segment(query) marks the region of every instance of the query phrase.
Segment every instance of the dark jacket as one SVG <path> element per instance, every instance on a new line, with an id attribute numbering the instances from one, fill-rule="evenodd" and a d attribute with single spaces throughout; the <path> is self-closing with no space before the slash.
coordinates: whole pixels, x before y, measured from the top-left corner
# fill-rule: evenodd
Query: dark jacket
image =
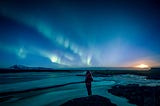
<path id="1" fill-rule="evenodd" d="M 91 83 L 93 81 L 92 74 L 90 72 L 86 74 L 85 83 Z"/>

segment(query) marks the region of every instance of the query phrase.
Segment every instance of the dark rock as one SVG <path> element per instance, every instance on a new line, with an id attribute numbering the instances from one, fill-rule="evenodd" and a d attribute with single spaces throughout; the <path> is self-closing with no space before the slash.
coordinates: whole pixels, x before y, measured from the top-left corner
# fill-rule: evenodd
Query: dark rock
<path id="1" fill-rule="evenodd" d="M 153 87 L 147 86 L 140 86 L 136 84 L 130 84 L 125 86 L 123 85 L 118 85 L 114 86 L 110 89 L 107 91 L 117 96 L 119 96 L 126 97 L 129 101 L 129 103 L 137 104 L 139 106 L 160 106 L 160 86 Z"/>
<path id="2" fill-rule="evenodd" d="M 3 96 L 5 97 L 0 97 L 0 102 L 3 102 L 8 100 L 12 98 L 14 96 Z"/>
<path id="3" fill-rule="evenodd" d="M 116 106 L 116 105 L 110 102 L 110 100 L 104 97 L 96 95 L 92 95 L 92 96 L 78 98 L 71 100 L 70 100 L 67 102 L 61 105 L 62 106 Z"/>
<path id="4" fill-rule="evenodd" d="M 160 78 L 160 76 L 158 75 L 149 75 L 148 74 L 147 79 L 152 79 L 159 80 Z"/>

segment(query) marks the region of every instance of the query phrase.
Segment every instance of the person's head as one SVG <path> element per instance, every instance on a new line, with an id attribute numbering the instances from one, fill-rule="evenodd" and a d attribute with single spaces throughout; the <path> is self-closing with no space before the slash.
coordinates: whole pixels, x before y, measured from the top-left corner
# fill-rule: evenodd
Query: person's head
<path id="1" fill-rule="evenodd" d="M 90 74 L 90 73 L 89 69 L 86 73 L 86 74 Z"/>

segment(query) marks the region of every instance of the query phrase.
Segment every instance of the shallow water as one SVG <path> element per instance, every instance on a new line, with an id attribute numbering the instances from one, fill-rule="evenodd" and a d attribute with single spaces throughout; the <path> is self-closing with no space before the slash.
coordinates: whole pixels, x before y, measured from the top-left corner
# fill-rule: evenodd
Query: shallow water
<path id="1" fill-rule="evenodd" d="M 23 82 L 37 80 L 50 78 L 54 78 L 57 77 L 70 75 L 71 74 L 67 74 L 62 72 L 23 72 L 21 73 L 6 73 L 0 74 L 0 84 L 8 84 L 12 83 Z"/>
<path id="2" fill-rule="evenodd" d="M 75 98 L 87 96 L 87 92 L 86 90 L 85 83 L 78 83 L 76 84 L 71 84 L 59 87 L 40 90 L 27 92 L 20 93 L 9 95 L 7 95 L 12 97 L 9 100 L 2 103 L 0 103 L 1 106 L 11 106 L 9 105 L 16 106 L 28 106 L 28 102 L 31 106 L 37 106 L 46 105 L 50 106 L 54 105 L 58 105 L 65 102 L 66 101 Z M 85 77 L 83 76 L 74 76 L 78 73 L 74 73 L 50 72 L 29 72 L 27 73 L 16 73 L 4 74 L 0 74 L 0 82 L 1 80 L 0 91 L 3 92 L 9 90 L 9 91 L 16 90 L 32 89 L 36 87 L 41 87 L 52 86 L 57 84 L 61 85 L 66 83 L 84 81 Z M 125 98 L 118 97 L 111 94 L 107 92 L 107 89 L 111 88 L 113 85 L 120 84 L 124 85 L 129 84 L 136 84 L 152 86 L 160 85 L 160 80 L 154 80 L 148 79 L 144 76 L 126 74 L 124 75 L 116 75 L 108 77 L 94 77 L 94 81 L 92 85 L 93 94 L 100 95 L 108 98 L 119 106 L 125 105 L 128 106 L 134 106 L 131 104 L 129 104 Z"/>

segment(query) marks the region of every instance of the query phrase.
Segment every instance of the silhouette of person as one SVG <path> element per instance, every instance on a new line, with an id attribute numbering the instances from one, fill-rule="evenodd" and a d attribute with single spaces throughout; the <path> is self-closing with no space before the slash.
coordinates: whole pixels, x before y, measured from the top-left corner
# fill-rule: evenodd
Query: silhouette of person
<path id="1" fill-rule="evenodd" d="M 86 74 L 85 82 L 88 94 L 89 95 L 87 96 L 92 95 L 91 84 L 91 83 L 93 80 L 92 73 L 89 71 L 87 71 Z"/>

